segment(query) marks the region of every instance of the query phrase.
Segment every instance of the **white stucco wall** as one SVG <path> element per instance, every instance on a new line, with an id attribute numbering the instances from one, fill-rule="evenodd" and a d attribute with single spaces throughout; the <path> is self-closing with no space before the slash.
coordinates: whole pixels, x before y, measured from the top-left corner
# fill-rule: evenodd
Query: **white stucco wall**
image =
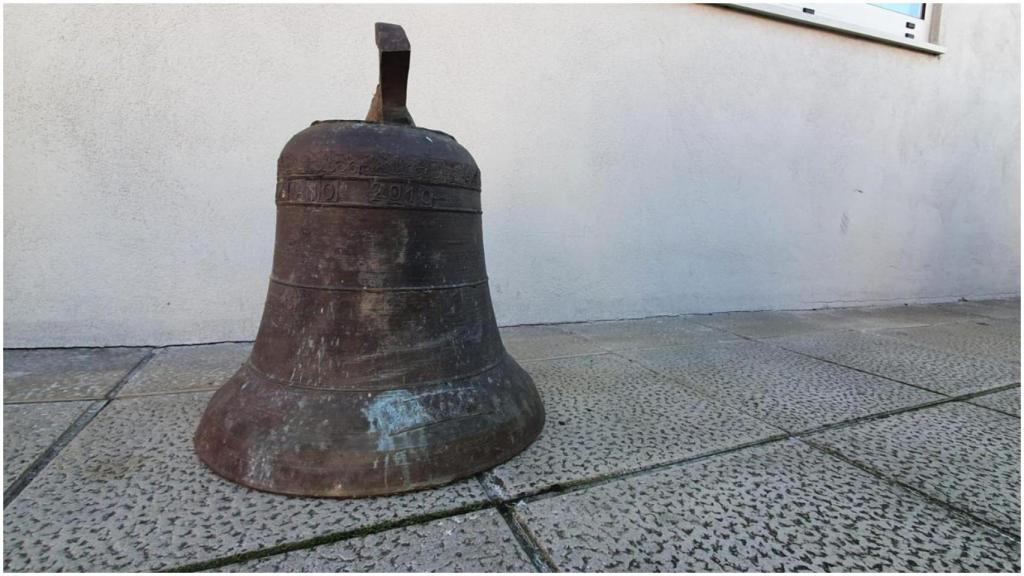
<path id="1" fill-rule="evenodd" d="M 373 21 L 404 24 L 413 45 L 409 106 L 418 125 L 451 132 L 473 153 L 482 170 L 485 244 L 496 314 L 501 325 L 699 312 L 944 300 L 1020 293 L 1020 7 L 947 5 L 941 25 L 948 54 L 937 57 L 710 6 L 278 6 L 4 6 L 4 343 L 7 347 L 175 343 L 252 339 L 259 322 L 273 250 L 275 162 L 287 138 L 318 118 L 363 118 L 376 81 Z"/>

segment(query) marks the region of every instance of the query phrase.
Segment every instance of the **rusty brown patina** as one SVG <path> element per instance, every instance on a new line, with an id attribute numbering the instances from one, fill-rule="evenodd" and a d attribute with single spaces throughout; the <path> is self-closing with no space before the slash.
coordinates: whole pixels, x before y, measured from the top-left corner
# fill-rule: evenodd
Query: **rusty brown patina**
<path id="1" fill-rule="evenodd" d="M 291 138 L 280 155 L 276 193 L 277 229 L 272 273 L 261 325 L 250 358 L 210 401 L 194 437 L 197 454 L 215 472 L 235 482 L 262 490 L 299 495 L 349 497 L 389 494 L 440 485 L 491 468 L 528 447 L 544 426 L 544 408 L 530 376 L 504 351 L 491 305 L 482 245 L 479 171 L 471 155 L 447 133 L 415 127 L 405 104 L 410 45 L 401 26 L 377 24 L 376 35 L 380 56 L 380 81 L 366 121 L 319 121 Z"/>

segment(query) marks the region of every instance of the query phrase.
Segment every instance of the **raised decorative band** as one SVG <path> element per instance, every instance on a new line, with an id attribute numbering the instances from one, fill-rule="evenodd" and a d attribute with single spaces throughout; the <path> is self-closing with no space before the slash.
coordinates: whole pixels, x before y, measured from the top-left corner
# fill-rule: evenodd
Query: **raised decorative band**
<path id="1" fill-rule="evenodd" d="M 315 290 L 332 291 L 375 292 L 385 292 L 426 291 L 449 290 L 478 286 L 488 283 L 488 278 L 475 281 L 440 285 L 404 286 L 386 286 L 378 287 L 330 285 L 322 286 L 298 283 L 286 281 L 271 276 L 269 280 L 273 283 L 289 287 Z"/>
<path id="2" fill-rule="evenodd" d="M 284 179 L 308 177 L 345 178 L 351 177 L 392 178 L 438 185 L 480 190 L 480 172 L 475 165 L 438 159 L 427 156 L 411 156 L 407 154 L 381 153 L 365 155 L 357 154 L 337 154 L 326 157 L 320 156 L 311 157 L 302 151 L 291 152 L 286 148 L 281 157 L 279 177 Z"/>
<path id="3" fill-rule="evenodd" d="M 291 179 L 278 181 L 276 199 L 277 205 L 303 205 L 430 210 L 475 213 L 481 212 L 479 191 L 405 181 L 391 181 L 380 179 Z"/>

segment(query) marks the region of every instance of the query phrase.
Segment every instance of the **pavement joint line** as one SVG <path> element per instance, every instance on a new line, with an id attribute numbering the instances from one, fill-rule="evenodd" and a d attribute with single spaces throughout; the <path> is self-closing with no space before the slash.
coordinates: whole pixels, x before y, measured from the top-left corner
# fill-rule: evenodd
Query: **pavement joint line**
<path id="1" fill-rule="evenodd" d="M 962 296 L 925 297 L 923 302 L 916 299 L 899 298 L 863 301 L 859 300 L 842 300 L 815 302 L 808 307 L 796 308 L 761 308 L 738 310 L 727 310 L 711 312 L 691 312 L 676 314 L 660 314 L 648 316 L 585 320 L 512 324 L 500 327 L 507 328 L 526 326 L 551 326 L 558 327 L 563 325 L 586 324 L 662 318 L 688 318 L 728 314 L 736 314 L 760 312 L 819 312 L 845 310 L 860 308 L 879 308 L 892 307 L 894 302 L 907 306 L 936 306 L 983 300 L 1004 300 L 1012 298 L 1019 298 L 1021 294 L 988 294 L 977 296 L 978 300 L 969 300 Z M 852 305 L 835 307 L 829 305 L 835 303 L 847 303 Z M 998 305 L 1012 310 L 1018 307 Z M 964 311 L 965 314 L 978 314 Z"/>
<path id="2" fill-rule="evenodd" d="M 910 492 L 954 514 L 971 519 L 1019 542 L 1021 538 L 1020 534 L 1004 527 L 1000 526 L 965 509 L 931 495 L 911 485 L 889 476 L 869 465 L 847 456 L 837 449 L 805 438 L 798 438 L 799 441 L 833 458 L 837 459 L 862 471 L 888 484 Z"/>
<path id="3" fill-rule="evenodd" d="M 111 400 L 122 400 L 144 398 L 159 396 L 170 396 L 187 394 L 214 393 L 222 387 L 223 383 L 213 387 L 164 391 L 121 394 Z"/>
<path id="4" fill-rule="evenodd" d="M 537 491 L 524 493 L 514 498 L 502 500 L 502 504 L 517 500 L 530 502 L 591 488 L 602 484 L 643 475 L 663 469 L 692 464 L 703 460 L 769 444 L 794 439 L 802 441 L 804 437 L 836 429 L 850 427 L 870 421 L 883 419 L 903 413 L 917 411 L 945 404 L 1018 387 L 1019 383 L 954 397 L 944 398 L 934 401 L 863 416 L 828 424 L 808 430 L 793 432 L 788 431 L 750 442 L 694 456 L 674 460 L 623 472 L 554 485 Z"/>
<path id="5" fill-rule="evenodd" d="M 698 387 L 678 377 L 663 373 L 645 363 L 641 360 L 637 359 L 618 353 L 611 353 L 615 356 L 650 372 L 658 377 L 682 386 L 685 390 L 715 405 L 720 406 L 730 411 L 756 420 L 772 428 L 788 434 L 791 432 L 786 430 L 775 423 L 771 422 L 759 415 L 748 412 L 742 408 L 723 401 L 705 392 Z"/>
<path id="6" fill-rule="evenodd" d="M 774 344 L 777 348 L 815 360 L 858 372 L 924 391 L 948 397 L 952 397 L 950 394 L 883 375 L 874 373 L 870 371 L 846 365 L 841 363 L 788 348 L 782 345 Z M 956 354 L 949 354 L 953 356 L 961 356 Z M 903 344 L 908 344 L 904 341 Z M 923 347 L 916 347 L 923 349 Z"/>
<path id="7" fill-rule="evenodd" d="M 979 404 L 973 404 L 971 405 L 981 408 L 989 410 L 1000 414 L 1019 419 L 1021 419 L 1020 415 L 1009 412 L 1003 411 L 1003 410 Z"/>
<path id="8" fill-rule="evenodd" d="M 927 402 L 906 406 L 826 424 L 812 429 L 795 431 L 785 430 L 790 436 L 813 434 L 837 428 L 853 425 L 871 420 L 883 418 L 909 411 L 932 407 L 954 401 L 964 401 L 979 396 L 1019 387 L 1019 382 L 954 396 L 923 388 L 891 378 L 812 356 L 777 345 L 712 326 L 707 327 L 734 335 L 744 340 L 748 341 L 768 344 L 779 349 L 840 367 L 916 388 L 942 396 L 942 398 Z M 619 356 L 644 368 L 657 375 L 679 383 L 700 396 L 717 404 L 729 407 L 738 412 L 762 422 L 774 428 L 782 428 L 777 424 L 769 421 L 740 407 L 733 406 L 705 393 L 678 377 L 661 373 L 641 361 L 615 353 Z"/>
<path id="9" fill-rule="evenodd" d="M 857 425 L 875 420 L 879 420 L 906 413 L 913 412 L 955 402 L 965 402 L 980 396 L 1012 389 L 1019 387 L 1019 382 L 955 396 L 949 396 L 926 402 L 861 416 L 823 425 L 815 428 L 794 433 L 794 437 L 808 436 Z M 983 407 L 971 404 L 972 406 Z"/>
<path id="10" fill-rule="evenodd" d="M 963 311 L 964 317 L 958 318 L 954 317 L 947 320 L 941 320 L 933 322 L 913 323 L 903 325 L 868 328 L 854 325 L 827 326 L 823 325 L 813 327 L 802 333 L 760 337 L 749 337 L 718 326 L 707 324 L 696 318 L 691 321 L 705 327 L 729 333 L 748 340 L 759 341 L 764 341 L 820 332 L 841 332 L 845 331 L 872 334 L 885 330 L 898 330 L 940 326 L 977 321 L 982 318 L 989 320 L 1001 320 L 1001 318 L 982 316 L 976 313 Z M 853 308 L 824 308 L 820 309 L 766 310 L 758 312 L 805 312 L 809 313 L 848 310 Z M 713 316 L 717 314 L 732 314 L 737 313 L 742 314 L 746 312 L 728 312 L 702 315 L 699 316 Z"/>
<path id="11" fill-rule="evenodd" d="M 3 506 L 5 510 L 14 500 L 34 479 L 80 431 L 86 427 L 92 420 L 107 404 L 108 400 L 95 400 L 62 432 L 60 436 L 43 451 L 11 484 L 3 493 Z"/>
<path id="12" fill-rule="evenodd" d="M 47 350 L 81 350 L 104 349 L 118 349 L 122 348 L 142 350 L 154 348 L 159 348 L 171 346 L 189 346 L 192 344 L 181 344 L 158 346 L 139 344 L 137 345 L 100 345 L 78 346 L 42 346 L 4 347 L 2 351 Z"/>
<path id="13" fill-rule="evenodd" d="M 361 528 L 334 533 L 183 566 L 165 571 L 201 570 L 313 547 L 485 509 L 496 509 L 509 523 L 510 514 L 513 521 L 522 522 L 515 510 L 515 505 L 583 490 L 618 480 L 636 477 L 666 468 L 681 466 L 759 446 L 795 439 L 822 450 L 818 445 L 804 437 L 832 430 L 957 401 L 962 401 L 1019 387 L 1019 382 L 956 396 L 937 393 L 946 397 L 930 402 L 850 419 L 799 432 L 786 432 L 755 441 L 708 453 L 605 476 L 555 485 L 514 498 L 509 498 L 494 494 L 483 474 L 476 476 L 492 503 L 469 505 L 441 512 L 414 516 L 398 520 L 384 522 Z M 26 404 L 93 400 L 93 404 L 20 476 L 4 494 L 4 508 L 32 479 L 25 479 L 30 469 L 38 472 L 112 401 L 134 373 L 144 366 L 159 349 L 229 343 L 251 343 L 251 341 L 224 341 L 198 344 L 177 344 L 161 346 L 103 346 L 52 348 L 46 349 L 87 348 L 145 348 L 151 350 L 101 399 L 65 399 L 50 401 L 4 402 L 8 404 Z M 637 365 L 655 374 L 679 382 L 674 378 L 664 375 L 636 360 L 622 355 L 622 351 L 606 348 L 586 337 L 558 327 L 563 324 L 588 323 L 592 322 L 550 324 L 564 333 L 595 344 L 606 352 L 600 352 L 530 360 L 525 363 L 567 358 L 610 354 Z M 903 484 L 880 475 L 870 470 L 864 470 L 873 475 L 922 495 L 941 504 L 946 508 L 980 521 L 1004 534 L 1005 530 Z M 788 351 L 905 385 L 913 385 L 778 346 Z M 178 394 L 210 392 L 216 388 L 123 396 L 116 399 Z M 715 326 L 708 326 L 690 318 L 694 323 L 747 340 L 771 344 L 763 339 L 750 338 Z M 1005 415 L 1001 410 L 979 406 Z M 666 315 L 650 317 L 684 317 Z M 1019 535 L 1009 534 L 1019 541 Z M 20 483 L 16 493 L 13 488 Z"/>
<path id="14" fill-rule="evenodd" d="M 489 497 L 487 503 L 469 505 L 436 513 L 412 516 L 403 519 L 375 524 L 362 528 L 332 533 L 200 562 L 186 564 L 163 570 L 159 572 L 191 572 L 204 571 L 242 562 L 338 542 L 403 527 L 415 525 L 481 510 L 494 509 L 500 513 L 502 506 L 511 506 L 582 490 L 621 479 L 630 478 L 663 468 L 708 458 L 786 439 L 789 435 L 779 435 L 691 458 L 654 465 L 622 473 L 615 473 L 601 477 L 582 480 L 578 482 L 552 485 L 544 489 L 512 498 L 495 495 L 483 479 L 487 472 L 472 477 L 484 485 L 485 494 Z"/>
<path id="15" fill-rule="evenodd" d="M 531 326 L 551 326 L 559 329 L 568 334 L 576 336 L 581 336 L 560 327 L 569 325 L 592 324 L 619 322 L 637 321 L 661 318 L 681 318 L 693 315 L 692 313 L 684 313 L 682 314 L 660 314 L 647 316 L 599 319 L 595 320 L 578 320 L 559 322 L 546 323 L 524 324 L 501 326 L 501 328 L 507 328 Z"/>
<path id="16" fill-rule="evenodd" d="M 491 494 L 482 476 L 490 472 L 483 472 L 471 477 L 481 485 L 489 500 L 488 504 L 472 504 L 455 509 L 374 524 L 364 527 L 317 536 L 301 540 L 258 549 L 203 561 L 160 570 L 160 572 L 199 572 L 258 559 L 266 558 L 291 552 L 311 549 L 323 545 L 331 544 L 395 529 L 491 508 L 497 510 L 503 501 Z"/>
<path id="17" fill-rule="evenodd" d="M 528 503 L 584 490 L 616 481 L 637 477 L 664 469 L 693 464 L 700 461 L 769 444 L 794 439 L 812 444 L 803 437 L 880 419 L 985 395 L 1019 387 L 1020 382 L 955 396 L 948 396 L 920 404 L 862 416 L 801 431 L 793 432 L 780 429 L 781 433 L 758 440 L 695 456 L 665 462 L 632 470 L 566 483 L 557 484 L 510 498 L 501 494 L 496 480 L 489 471 L 476 475 L 475 479 L 481 484 L 491 504 L 475 509 L 494 508 L 502 515 L 516 539 L 538 569 L 545 568 L 557 570 L 553 561 L 512 508 L 519 502 Z M 412 517 L 393 523 L 385 523 L 373 528 L 345 532 L 264 549 L 198 564 L 184 566 L 174 571 L 195 571 L 224 566 L 244 561 L 312 547 L 460 514 L 467 512 L 456 510 L 425 518 Z M 640 362 L 611 349 L 601 354 L 586 354 L 578 356 L 609 355 L 634 364 L 656 375 L 678 383 L 678 379 L 662 374 Z M 732 406 L 696 393 L 700 396 L 754 418 L 778 430 L 778 426 Z M 741 339 L 758 342 L 758 340 L 737 334 Z M 538 559 L 549 565 L 537 565 Z M 519 533 L 519 525 L 524 531 Z"/>
<path id="18" fill-rule="evenodd" d="M 876 414 L 856 418 L 796 433 L 786 432 L 719 450 L 622 472 L 616 472 L 596 477 L 558 484 L 512 497 L 503 496 L 497 493 L 489 471 L 473 476 L 483 487 L 489 503 L 472 505 L 430 514 L 414 516 L 399 520 L 385 522 L 358 529 L 337 532 L 302 540 L 163 570 L 163 572 L 176 572 L 203 571 L 251 560 L 314 547 L 360 537 L 485 509 L 494 509 L 501 513 L 503 507 L 525 504 L 589 489 L 616 481 L 629 479 L 666 469 L 685 466 L 748 449 L 795 439 L 804 442 L 803 437 L 838 428 L 856 425 L 872 419 L 880 419 L 906 412 L 915 411 L 1017 387 L 1018 383 L 987 390 Z M 517 517 L 517 522 L 524 522 Z"/>
<path id="19" fill-rule="evenodd" d="M 624 349 L 614 348 L 604 345 L 588 336 L 566 330 L 561 330 L 564 334 L 579 338 L 595 346 L 604 351 L 599 353 L 583 354 L 564 357 L 589 356 L 609 354 L 624 357 L 623 353 L 686 347 L 694 345 L 699 345 L 706 342 L 697 341 L 683 344 L 678 343 L 659 346 L 645 346 L 637 348 Z M 678 318 L 683 319 L 703 327 L 712 328 L 704 325 L 690 319 L 686 316 L 656 316 L 651 318 Z M 731 334 L 733 333 L 716 328 L 713 328 L 715 331 Z M 615 322 L 615 320 L 611 320 L 607 322 Z M 647 318 L 637 319 L 637 320 L 648 319 Z"/>
<path id="20" fill-rule="evenodd" d="M 442 511 L 411 516 L 401 519 L 386 521 L 359 528 L 325 534 L 304 539 L 203 561 L 185 564 L 159 570 L 157 572 L 203 572 L 230 565 L 278 555 L 285 553 L 304 550 L 401 528 L 453 517 L 468 513 L 497 508 L 496 503 L 474 503 Z"/>
<path id="21" fill-rule="evenodd" d="M 792 434 L 790 430 L 785 430 L 787 434 L 797 435 L 812 434 L 828 429 L 876 418 L 885 417 L 913 409 L 927 408 L 948 402 L 963 401 L 978 396 L 997 393 L 1020 385 L 1020 382 L 997 386 L 964 395 L 951 396 L 932 389 L 821 358 L 809 355 L 770 341 L 770 338 L 755 338 L 714 326 L 705 325 L 694 320 L 693 322 L 719 332 L 730 334 L 747 341 L 764 343 L 790 353 L 821 362 L 904 385 L 920 389 L 927 393 L 936 394 L 944 398 L 935 401 L 857 417 L 827 424 L 807 430 L 799 430 Z M 618 351 L 604 346 L 584 335 L 562 330 L 567 334 L 582 338 L 606 350 L 605 354 L 619 358 L 636 365 L 656 375 L 682 384 L 699 397 L 729 408 L 742 414 L 756 419 L 775 428 L 779 428 L 778 424 L 769 421 L 759 416 L 722 402 L 674 376 L 660 372 L 641 361 L 624 355 L 634 352 L 641 352 L 645 349 L 653 349 L 679 347 L 685 347 L 687 344 L 631 349 L 627 351 Z M 860 331 L 842 329 L 830 331 Z M 897 340 L 901 343 L 912 345 L 912 343 Z M 586 356 L 605 356 L 603 355 L 582 355 Z M 1007 414 L 999 410 L 994 411 Z"/>
<path id="22" fill-rule="evenodd" d="M 867 334 L 904 345 L 962 358 L 977 359 L 1019 367 L 1020 359 L 1014 361 L 999 355 L 989 355 L 977 353 L 973 354 L 952 350 L 939 345 L 917 342 L 910 337 L 884 333 L 894 328 L 880 328 L 869 331 L 865 331 Z M 924 326 L 925 327 L 946 326 L 971 323 L 980 324 L 975 318 L 969 320 Z M 985 318 L 989 320 L 1003 320 L 996 318 Z M 987 326 L 990 324 L 982 324 Z"/>
<path id="23" fill-rule="evenodd" d="M 154 358 L 157 350 L 153 349 L 129 370 L 123 377 L 119 379 L 111 389 L 105 394 L 104 399 L 108 401 L 115 399 L 117 395 L 124 387 L 132 377 Z"/>
<path id="24" fill-rule="evenodd" d="M 962 312 L 968 315 L 978 317 L 976 318 L 969 318 L 961 321 L 971 321 L 976 322 L 977 320 L 982 318 L 986 320 L 1005 320 L 1006 318 L 999 317 L 995 316 L 991 316 L 980 312 L 974 311 L 964 311 Z"/>
<path id="25" fill-rule="evenodd" d="M 4 492 L 3 497 L 3 508 L 6 509 L 49 463 L 54 460 L 61 451 L 111 402 L 113 395 L 127 382 L 129 378 L 145 365 L 154 355 L 151 350 L 133 366 L 128 372 L 123 375 L 107 393 L 104 398 L 93 400 L 91 405 L 84 411 L 32 462 Z"/>
<path id="26" fill-rule="evenodd" d="M 788 348 L 781 344 L 770 341 L 773 339 L 759 339 L 745 336 L 731 331 L 726 331 L 739 337 L 749 341 L 766 344 L 785 351 L 818 361 L 886 380 L 903 385 L 909 386 L 920 390 L 949 397 L 948 394 L 906 382 L 890 377 L 874 373 L 869 371 L 854 367 L 799 351 Z M 900 341 L 902 343 L 907 344 L 907 343 Z"/>
<path id="27" fill-rule="evenodd" d="M 4 351 L 11 350 L 79 350 L 104 349 L 123 349 L 121 348 L 143 350 L 147 349 L 155 351 L 172 348 L 209 346 L 221 344 L 252 344 L 255 340 L 224 340 L 218 341 L 187 343 L 165 344 L 161 345 L 143 344 L 121 345 L 68 346 L 19 347 L 7 347 L 3 348 Z"/>
<path id="28" fill-rule="evenodd" d="M 891 333 L 892 331 L 910 329 L 901 327 L 899 328 L 878 328 L 860 331 L 868 335 L 875 336 L 884 340 L 924 350 L 936 351 L 952 356 L 968 358 L 980 358 L 1010 364 L 1020 365 L 1019 360 L 1015 362 L 999 356 L 987 356 L 983 354 L 956 351 L 937 345 L 915 341 L 910 337 Z M 991 326 L 991 324 L 979 322 L 979 318 L 972 318 L 946 323 L 931 324 L 924 326 L 915 326 L 910 328 L 922 328 L 956 326 L 960 325 L 973 324 L 985 326 Z M 1000 319 L 986 317 L 985 320 L 996 321 Z"/>
<path id="29" fill-rule="evenodd" d="M 498 510 L 514 537 L 529 559 L 537 572 L 545 573 L 552 572 L 560 572 L 550 553 L 543 546 L 539 540 L 529 528 L 527 524 L 519 515 L 516 509 L 516 503 L 505 503 L 498 505 Z"/>
<path id="30" fill-rule="evenodd" d="M 724 402 L 704 392 L 683 379 L 669 374 L 664 374 L 640 360 L 621 355 L 616 353 L 611 354 L 617 356 L 641 367 L 660 377 L 676 382 L 695 394 L 713 403 L 759 421 L 774 429 L 781 430 L 791 437 L 813 434 L 854 425 L 873 420 L 886 418 L 901 413 L 928 408 L 955 401 L 967 401 L 976 397 L 988 394 L 996 393 L 1019 387 L 1020 383 L 1018 382 L 954 396 L 938 393 L 942 397 L 931 401 L 905 406 L 846 419 L 821 425 L 810 429 L 802 430 L 787 430 L 757 414 L 748 412 L 741 407 Z M 885 378 L 900 384 L 904 383 L 891 379 Z M 1000 413 L 1015 416 L 1001 411 L 995 410 Z"/>
<path id="31" fill-rule="evenodd" d="M 791 434 L 777 434 L 765 438 L 698 455 L 673 460 L 620 472 L 614 472 L 600 476 L 557 484 L 535 491 L 525 493 L 507 501 L 521 501 L 527 504 L 553 497 L 557 497 L 593 488 L 616 481 L 629 479 L 670 468 L 688 465 L 708 459 L 791 439 Z"/>
<path id="32" fill-rule="evenodd" d="M 886 376 L 844 364 L 835 361 L 822 358 L 788 348 L 780 344 L 771 343 L 776 347 L 790 353 L 819 362 L 836 366 L 878 378 L 919 389 L 929 393 L 936 394 L 948 397 L 949 395 L 940 392 L 936 390 L 894 378 L 890 376 Z"/>
<path id="33" fill-rule="evenodd" d="M 509 354 L 517 363 L 522 364 L 568 359 L 592 356 L 600 356 L 609 354 L 609 352 L 602 349 L 603 350 L 588 353 L 574 354 L 558 356 L 525 359 L 520 360 Z"/>
<path id="34" fill-rule="evenodd" d="M 1001 389 L 988 390 L 978 393 L 974 397 L 965 401 L 968 401 L 980 397 L 998 393 L 1020 387 L 1019 381 L 1017 384 L 1008 386 Z M 1001 409 L 979 404 L 972 404 L 972 405 L 990 410 L 1002 414 L 1020 419 L 1022 415 L 1004 411 Z"/>
<path id="35" fill-rule="evenodd" d="M 2 405 L 26 405 L 49 404 L 61 403 L 80 402 L 90 402 L 104 400 L 104 397 L 91 396 L 93 397 L 69 398 L 62 398 L 43 400 L 4 400 Z"/>
<path id="36" fill-rule="evenodd" d="M 893 302 L 901 303 L 905 306 L 911 305 L 918 306 L 927 306 L 984 300 L 1017 298 L 1020 294 L 996 293 L 994 294 L 984 294 L 973 297 L 978 300 L 970 300 L 961 295 L 950 295 L 916 298 L 909 299 L 905 298 L 895 298 L 865 301 L 857 300 L 843 300 L 821 301 L 825 309 L 836 309 L 834 308 L 829 308 L 828 304 L 835 303 L 880 302 L 876 304 L 865 303 L 858 305 L 839 307 L 842 308 L 855 308 L 884 307 L 891 306 Z M 926 302 L 914 300 L 929 300 Z M 802 309 L 792 309 L 798 311 Z"/>

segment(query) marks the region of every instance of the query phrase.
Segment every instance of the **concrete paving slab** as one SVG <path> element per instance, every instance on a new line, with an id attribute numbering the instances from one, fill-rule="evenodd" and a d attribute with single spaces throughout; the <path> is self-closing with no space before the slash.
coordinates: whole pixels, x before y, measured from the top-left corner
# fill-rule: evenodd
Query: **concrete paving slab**
<path id="1" fill-rule="evenodd" d="M 326 573 L 349 572 L 531 572 L 535 570 L 500 514 L 491 509 L 447 518 L 424 524 L 409 526 L 339 542 L 228 566 L 220 570 L 227 572 L 309 572 Z"/>
<path id="2" fill-rule="evenodd" d="M 991 359 L 971 357 L 914 345 L 902 340 L 853 331 L 843 331 L 776 339 L 774 343 L 784 348 L 944 394 L 957 395 L 980 391 L 1019 382 L 1020 370 L 1016 364 Z"/>
<path id="3" fill-rule="evenodd" d="M 1019 295 L 1018 296 L 1014 296 L 998 298 L 976 299 L 970 301 L 970 302 L 990 305 L 997 305 L 1019 309 L 1021 304 L 1021 299 Z"/>
<path id="4" fill-rule="evenodd" d="M 939 395 L 803 356 L 763 342 L 740 341 L 731 343 L 629 352 L 629 356 L 707 397 L 727 404 L 790 432 L 802 431 L 833 423 L 916 405 L 939 399 Z"/>
<path id="5" fill-rule="evenodd" d="M 953 402 L 810 436 L 808 441 L 827 445 L 853 461 L 867 466 L 887 477 L 898 481 L 1019 535 L 1020 527 L 1020 419 L 965 403 Z"/>
<path id="6" fill-rule="evenodd" d="M 898 487 L 794 440 L 740 451 L 521 505 L 518 511 L 562 571 L 939 571 L 1020 571 L 1020 542 Z"/>
<path id="7" fill-rule="evenodd" d="M 633 363 L 612 355 L 605 355 L 526 363 L 524 367 L 530 372 L 543 398 L 547 415 L 545 427 L 539 439 L 523 453 L 492 471 L 503 495 L 516 497 L 558 484 L 566 484 L 635 470 L 661 463 L 692 457 L 778 435 L 780 431 L 737 411 L 702 398 L 676 383 L 660 377 Z"/>
<path id="8" fill-rule="evenodd" d="M 997 305 L 1011 308 L 1018 312 L 1018 319 L 1021 308 L 1021 299 L 1019 295 L 1015 297 L 974 301 L 977 303 L 988 305 Z"/>
<path id="9" fill-rule="evenodd" d="M 686 318 L 674 317 L 659 317 L 646 319 L 569 324 L 561 325 L 564 330 L 582 337 L 604 349 L 616 351 L 674 346 L 703 342 L 731 341 L 739 339 L 730 333 L 713 329 Z"/>
<path id="10" fill-rule="evenodd" d="M 999 298 L 994 298 L 982 300 L 975 300 L 977 302 L 995 305 L 1000 305 L 1015 308 L 1019 310 L 1021 307 L 1021 299 L 1020 294 L 1016 296 L 1014 296 Z"/>
<path id="11" fill-rule="evenodd" d="M 827 321 L 836 329 L 873 330 L 929 325 L 960 321 L 969 319 L 973 316 L 962 311 L 948 310 L 932 305 L 897 305 L 893 306 L 883 306 L 840 308 L 818 311 L 822 316 L 821 321 Z"/>
<path id="12" fill-rule="evenodd" d="M 103 397 L 140 361 L 149 354 L 149 349 L 131 348 L 96 348 L 92 349 L 62 349 L 4 350 L 4 402 L 30 402 L 64 400 L 98 399 Z"/>
<path id="13" fill-rule="evenodd" d="M 156 350 L 152 359 L 142 368 L 134 374 L 120 391 L 118 396 L 126 396 L 195 390 L 207 390 L 216 389 L 238 370 L 242 363 L 247 359 L 252 347 L 252 343 L 221 343 L 208 345 L 173 347 Z"/>
<path id="14" fill-rule="evenodd" d="M 814 311 L 760 311 L 756 312 L 737 312 L 692 316 L 693 321 L 714 328 L 737 334 L 749 338 L 760 339 L 811 333 L 832 328 L 827 313 Z"/>
<path id="15" fill-rule="evenodd" d="M 91 403 L 90 401 L 39 403 L 5 405 L 3 411 L 3 442 L 4 486 L 5 490 L 80 416 Z"/>
<path id="16" fill-rule="evenodd" d="M 969 403 L 1021 417 L 1021 394 L 1019 386 L 1018 388 L 1007 390 L 973 398 Z"/>
<path id="17" fill-rule="evenodd" d="M 335 533 L 484 502 L 486 497 L 477 481 L 469 480 L 438 489 L 385 498 L 342 500 L 288 497 L 245 489 L 216 476 L 201 464 L 192 451 L 192 434 L 211 393 L 198 393 L 115 400 L 76 437 L 4 511 L 4 568 L 17 571 L 53 571 L 158 570 Z"/>
<path id="18" fill-rule="evenodd" d="M 996 320 L 976 320 L 924 327 L 882 330 L 878 334 L 912 343 L 916 345 L 959 354 L 999 359 L 1016 363 L 1020 363 L 1020 322 L 1015 320 Z"/>
<path id="19" fill-rule="evenodd" d="M 994 319 L 1016 320 L 1019 323 L 1021 319 L 1020 310 L 1020 304 L 1019 300 L 1012 301 L 1008 300 L 991 300 L 987 301 L 978 301 L 960 302 L 941 305 L 940 308 L 951 311 L 982 316 Z"/>
<path id="20" fill-rule="evenodd" d="M 560 357 L 600 353 L 606 352 L 592 343 L 553 326 L 517 326 L 500 329 L 502 340 L 509 354 L 519 362 Z"/>

